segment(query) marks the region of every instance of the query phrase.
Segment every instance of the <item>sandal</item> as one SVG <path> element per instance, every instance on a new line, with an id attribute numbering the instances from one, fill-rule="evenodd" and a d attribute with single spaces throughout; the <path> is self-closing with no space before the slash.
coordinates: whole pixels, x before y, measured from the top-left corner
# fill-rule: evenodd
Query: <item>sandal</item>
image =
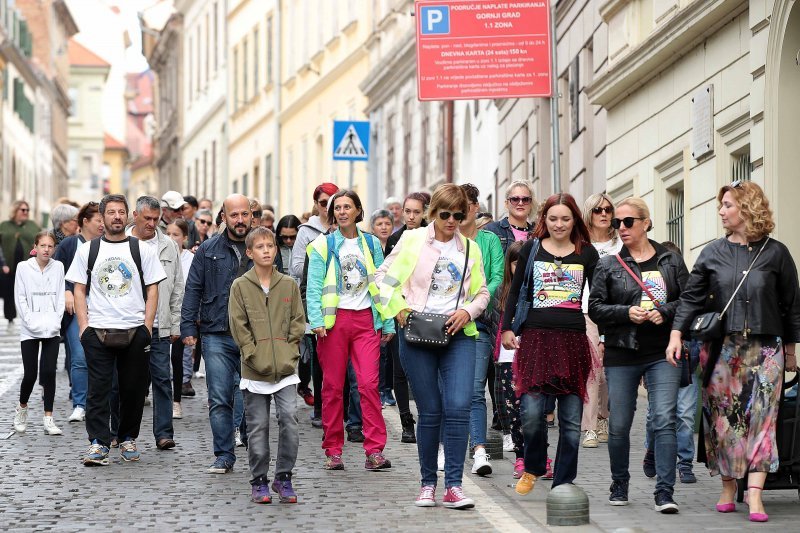
<path id="1" fill-rule="evenodd" d="M 716 510 L 721 513 L 730 513 L 736 511 L 736 506 L 734 502 L 729 502 L 725 503 L 716 503 Z M 736 480 L 733 478 L 729 478 L 721 477 L 723 484 L 732 481 Z"/>
<path id="2" fill-rule="evenodd" d="M 752 522 L 757 522 L 762 523 L 768 521 L 768 514 L 764 513 L 755 513 L 751 512 L 749 515 L 749 520 Z M 748 490 L 753 489 L 759 490 L 763 492 L 763 487 L 755 486 L 747 486 Z"/>

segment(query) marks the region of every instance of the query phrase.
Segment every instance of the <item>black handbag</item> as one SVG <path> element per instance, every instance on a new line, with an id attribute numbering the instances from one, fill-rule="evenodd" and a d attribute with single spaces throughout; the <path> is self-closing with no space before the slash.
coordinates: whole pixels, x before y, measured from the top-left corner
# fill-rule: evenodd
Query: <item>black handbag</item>
<path id="1" fill-rule="evenodd" d="M 418 346 L 425 347 L 443 348 L 449 344 L 451 337 L 447 330 L 446 322 L 452 317 L 450 315 L 433 313 L 428 313 L 412 311 L 409 315 L 404 330 L 405 339 L 407 343 Z M 467 239 L 465 259 L 465 264 L 457 297 L 455 309 L 457 312 L 464 282 L 467 272 L 470 244 L 469 238 Z"/>
<path id="2" fill-rule="evenodd" d="M 704 341 L 709 341 L 720 340 L 724 336 L 723 325 L 723 319 L 724 315 L 732 303 L 737 293 L 742 286 L 747 277 L 769 241 L 771 237 L 767 237 L 767 239 L 748 268 L 722 311 L 718 312 L 714 311 L 701 314 L 695 318 L 690 327 L 690 334 L 693 339 Z"/>

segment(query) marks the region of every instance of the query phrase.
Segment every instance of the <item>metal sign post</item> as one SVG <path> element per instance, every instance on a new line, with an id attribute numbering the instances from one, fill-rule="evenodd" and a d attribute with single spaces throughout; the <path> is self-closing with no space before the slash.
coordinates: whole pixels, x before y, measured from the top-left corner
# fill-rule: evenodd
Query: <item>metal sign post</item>
<path id="1" fill-rule="evenodd" d="M 550 101 L 552 144 L 552 161 L 553 193 L 557 194 L 561 192 L 560 160 L 560 133 L 558 111 L 558 100 L 559 96 L 558 85 L 556 16 L 556 2 L 551 0 L 550 13 L 550 29 L 551 37 L 550 41 L 551 53 L 551 83 L 552 85 Z"/>

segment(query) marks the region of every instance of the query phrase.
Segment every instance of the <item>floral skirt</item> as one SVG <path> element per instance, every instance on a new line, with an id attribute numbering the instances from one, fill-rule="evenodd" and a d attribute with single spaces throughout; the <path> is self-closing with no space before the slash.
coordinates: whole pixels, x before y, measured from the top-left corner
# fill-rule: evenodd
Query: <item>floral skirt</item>
<path id="1" fill-rule="evenodd" d="M 520 340 L 520 346 L 516 353 L 513 369 L 517 397 L 530 391 L 553 395 L 576 394 L 585 402 L 587 397 L 587 381 L 592 369 L 592 358 L 586 333 L 580 331 L 524 328 Z"/>
<path id="2" fill-rule="evenodd" d="M 744 478 L 747 472 L 775 472 L 778 467 L 779 458 L 776 439 L 776 425 L 783 381 L 784 359 L 783 348 L 780 338 L 764 336 L 751 336 L 747 339 L 737 333 L 725 337 L 708 386 L 703 391 L 703 411 L 707 465 L 712 475 L 720 474 L 726 477 Z M 708 361 L 708 349 L 701 351 L 701 364 L 704 368 Z"/>

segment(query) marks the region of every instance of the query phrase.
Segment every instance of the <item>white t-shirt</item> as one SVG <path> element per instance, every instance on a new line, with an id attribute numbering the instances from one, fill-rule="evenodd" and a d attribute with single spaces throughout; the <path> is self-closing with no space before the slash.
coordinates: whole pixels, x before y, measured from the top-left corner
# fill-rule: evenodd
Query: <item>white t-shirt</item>
<path id="1" fill-rule="evenodd" d="M 192 262 L 194 258 L 194 253 L 186 249 L 182 249 L 180 258 L 184 277 L 184 283 L 188 279 L 188 275 Z"/>
<path id="2" fill-rule="evenodd" d="M 514 360 L 516 349 L 509 350 L 504 348 L 501 343 L 497 363 L 512 363 Z"/>
<path id="3" fill-rule="evenodd" d="M 368 280 L 364 254 L 358 244 L 359 238 L 345 239 L 339 251 L 340 265 L 340 299 L 338 309 L 361 310 L 371 307 L 371 300 L 368 291 Z"/>
<path id="4" fill-rule="evenodd" d="M 151 248 L 156 257 L 159 258 L 159 246 L 158 248 L 159 240 L 157 232 L 151 239 L 145 240 L 139 239 L 140 246 L 140 250 L 143 248 Z M 154 332 L 157 332 L 158 324 L 158 309 L 156 309 L 156 313 L 154 318 L 153 329 Z M 127 236 L 133 236 L 133 226 L 126 228 L 125 232 Z"/>
<path id="5" fill-rule="evenodd" d="M 623 245 L 621 240 L 618 236 L 615 240 L 611 240 L 593 243 L 593 245 L 596 249 L 600 259 L 608 255 L 615 255 L 620 251 Z M 584 314 L 588 314 L 588 303 L 590 290 L 584 290 L 582 296 L 582 311 Z M 591 280 L 586 280 L 586 284 L 590 287 Z"/>
<path id="6" fill-rule="evenodd" d="M 425 313 L 450 314 L 456 310 L 456 303 L 464 269 L 465 254 L 458 250 L 456 237 L 445 243 L 435 240 L 432 245 L 440 251 L 439 258 L 433 271 L 429 293 L 425 307 Z"/>
<path id="7" fill-rule="evenodd" d="M 130 252 L 130 245 L 127 239 L 120 242 L 110 242 L 103 238 L 92 274 L 90 291 L 88 297 L 88 308 L 89 326 L 97 328 L 128 329 L 144 325 L 145 311 L 145 303 L 140 281 L 140 277 Z M 152 246 L 140 246 L 140 252 L 145 285 L 156 284 L 166 278 L 166 274 Z M 74 283 L 86 284 L 87 279 L 86 273 L 91 242 L 88 241 L 79 246 L 65 279 Z"/>

